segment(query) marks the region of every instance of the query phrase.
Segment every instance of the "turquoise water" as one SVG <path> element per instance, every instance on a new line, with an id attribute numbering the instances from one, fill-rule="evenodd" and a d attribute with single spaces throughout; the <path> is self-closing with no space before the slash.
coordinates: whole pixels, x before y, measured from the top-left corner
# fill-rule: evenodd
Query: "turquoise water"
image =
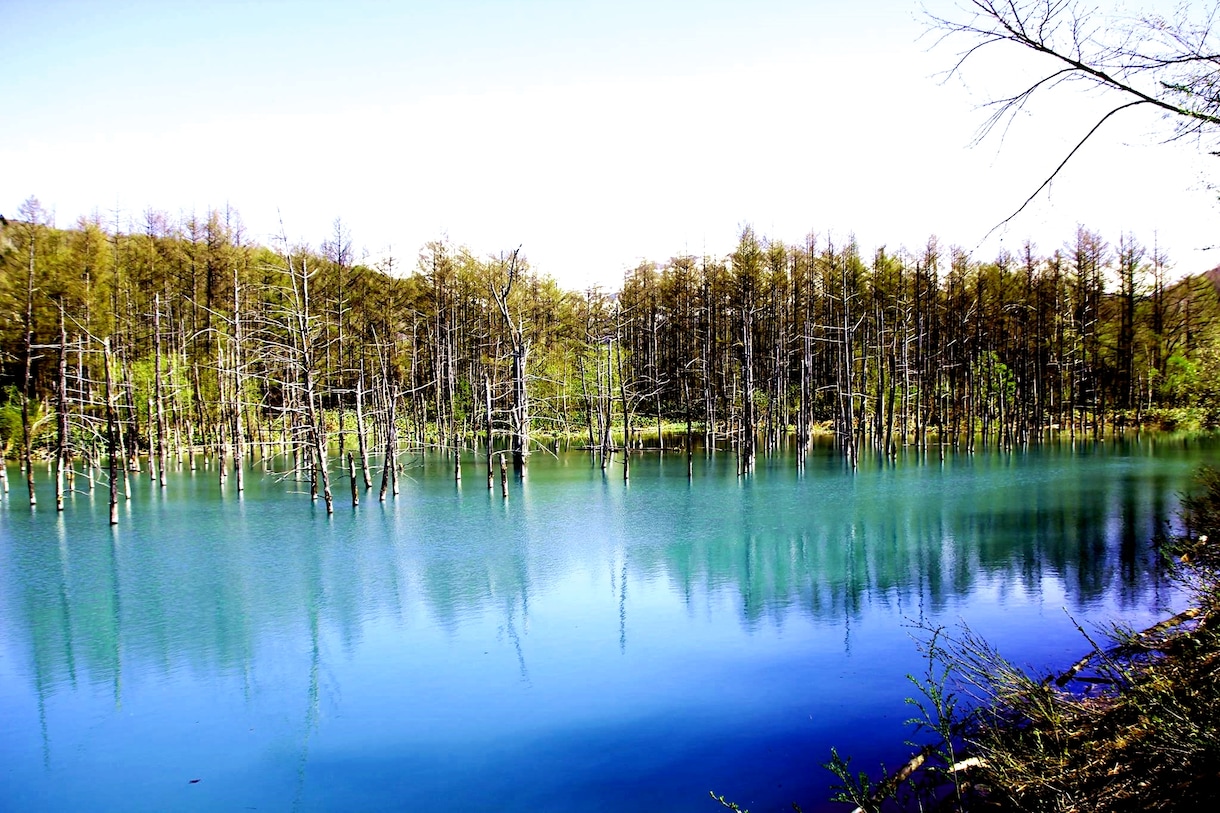
<path id="1" fill-rule="evenodd" d="M 1058 446 L 1024 452 L 865 464 L 853 475 L 824 450 L 799 475 L 790 457 L 760 459 L 755 476 L 739 481 L 730 455 L 696 459 L 695 479 L 688 484 L 684 456 L 633 458 L 630 485 L 578 452 L 533 456 L 528 477 L 503 501 L 470 457 L 459 488 L 444 458 L 415 459 L 398 498 L 379 505 L 374 491 L 352 510 L 343 480 L 332 519 L 290 483 L 250 472 L 245 494 L 217 485 L 215 470 L 173 473 L 165 491 L 137 476 L 116 530 L 108 527 L 105 492 L 73 494 L 59 516 L 42 466 L 38 509 L 30 511 L 15 467 L 0 512 L 0 810 L 92 810 L 716 811 L 709 789 L 755 811 L 845 809 L 825 803 L 832 776 L 820 767 L 833 745 L 866 768 L 905 760 L 907 673 L 921 670 L 910 624 L 965 622 L 1016 661 L 1047 669 L 1073 661 L 1087 648 L 1066 612 L 1085 623 L 1150 623 L 1181 601 L 1157 567 L 1147 541 L 1171 520 L 1192 469 L 1216 449 L 1194 440 Z"/>

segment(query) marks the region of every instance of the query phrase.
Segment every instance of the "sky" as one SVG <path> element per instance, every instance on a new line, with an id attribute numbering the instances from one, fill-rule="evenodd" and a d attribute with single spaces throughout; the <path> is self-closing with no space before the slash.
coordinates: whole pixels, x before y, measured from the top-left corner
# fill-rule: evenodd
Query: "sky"
<path id="1" fill-rule="evenodd" d="M 267 243 L 279 235 L 318 247 L 340 217 L 369 263 L 393 256 L 398 268 L 413 267 L 423 243 L 441 238 L 486 256 L 521 246 L 532 267 L 571 288 L 614 286 L 641 260 L 730 252 L 745 224 L 770 239 L 789 243 L 855 237 L 866 254 L 881 245 L 921 252 L 931 235 L 987 260 L 1032 240 L 1043 253 L 1061 247 L 1082 223 L 1115 243 L 1124 231 L 1167 252 L 1179 274 L 1220 265 L 1219 212 L 1210 156 L 1197 143 L 1163 143 L 1170 130 L 1155 116 L 1134 111 L 1112 120 L 1069 165 L 1050 188 L 1006 227 L 991 231 L 1029 196 L 1092 125 L 1104 100 L 1065 89 L 1026 109 L 1006 132 L 972 144 L 987 114 L 979 107 L 1040 67 L 1027 52 L 997 52 L 947 81 L 943 75 L 966 42 L 937 43 L 922 11 L 961 16 L 956 0 L 700 0 L 602 0 L 259 2 L 2 0 L 0 15 L 0 213 L 15 213 L 23 200 L 35 195 L 63 227 L 93 212 L 124 225 L 152 207 L 177 217 L 228 205 L 239 211 L 251 238 Z"/>

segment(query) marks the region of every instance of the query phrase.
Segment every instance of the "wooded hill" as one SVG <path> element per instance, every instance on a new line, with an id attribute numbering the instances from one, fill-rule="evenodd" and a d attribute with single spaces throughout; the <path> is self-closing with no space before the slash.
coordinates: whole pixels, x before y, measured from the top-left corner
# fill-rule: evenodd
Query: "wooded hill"
<path id="1" fill-rule="evenodd" d="M 225 459 L 276 444 L 306 467 L 330 504 L 327 460 L 355 451 L 369 485 L 368 459 L 422 444 L 481 450 L 488 458 L 503 446 L 520 469 L 541 433 L 581 437 L 606 461 L 640 430 L 675 423 L 697 442 L 733 447 L 743 473 L 790 437 L 803 446 L 816 431 L 829 430 L 851 464 L 866 446 L 891 456 L 901 447 L 1034 443 L 1054 432 L 1077 437 L 1145 423 L 1211 425 L 1220 420 L 1220 308 L 1216 271 L 1173 281 L 1169 261 L 1125 234 L 1113 244 L 1081 226 L 1063 247 L 1041 254 L 1033 245 L 984 263 L 932 239 L 920 251 L 886 251 L 862 258 L 854 242 L 810 238 L 800 246 L 769 240 L 746 228 L 728 257 L 679 256 L 629 270 L 619 291 L 572 292 L 532 272 L 521 252 L 483 258 L 445 242 L 428 243 L 412 261 L 360 262 L 343 223 L 318 247 L 254 244 L 231 209 L 173 221 L 151 210 L 123 231 L 84 218 L 71 228 L 55 228 L 35 199 L 0 225 L 0 444 L 24 460 L 54 456 L 71 475 L 71 461 L 114 459 L 129 469 L 145 454 L 156 472 L 196 447 Z M 382 492 L 395 485 L 391 465 L 382 471 Z"/>

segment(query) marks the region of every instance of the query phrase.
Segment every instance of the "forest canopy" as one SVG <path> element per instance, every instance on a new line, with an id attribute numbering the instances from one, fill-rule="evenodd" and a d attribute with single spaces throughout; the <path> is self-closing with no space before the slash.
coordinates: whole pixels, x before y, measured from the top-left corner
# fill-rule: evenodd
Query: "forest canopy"
<path id="1" fill-rule="evenodd" d="M 767 238 L 746 227 L 729 256 L 677 256 L 629 269 L 619 290 L 568 291 L 531 271 L 523 252 L 484 258 L 444 241 L 427 243 L 412 261 L 360 262 L 344 223 L 316 247 L 251 242 L 233 209 L 177 219 L 150 210 L 121 231 L 92 218 L 59 229 L 34 198 L 0 227 L 0 439 L 7 455 L 20 454 L 26 425 L 31 456 L 52 455 L 62 442 L 70 454 L 97 454 L 108 409 L 132 457 L 169 442 L 208 447 L 265 441 L 273 430 L 315 445 L 355 444 L 354 411 L 364 409 L 380 441 L 384 425 L 417 442 L 468 441 L 486 431 L 521 442 L 523 459 L 539 433 L 586 437 L 590 447 L 610 446 L 610 431 L 690 422 L 707 443 L 732 442 L 748 463 L 794 434 L 802 444 L 816 431 L 832 431 L 845 455 L 937 442 L 1018 444 L 1058 432 L 1082 435 L 1113 425 L 1213 426 L 1220 422 L 1219 272 L 1174 279 L 1169 260 L 1128 233 L 1112 241 L 1084 227 L 1047 252 L 1030 245 L 984 262 L 932 238 L 918 251 L 880 249 L 863 257 L 854 241 L 810 237 L 798 246 Z M 307 425 L 325 434 L 310 441 Z M 108 374 L 113 393 L 101 395 Z"/>

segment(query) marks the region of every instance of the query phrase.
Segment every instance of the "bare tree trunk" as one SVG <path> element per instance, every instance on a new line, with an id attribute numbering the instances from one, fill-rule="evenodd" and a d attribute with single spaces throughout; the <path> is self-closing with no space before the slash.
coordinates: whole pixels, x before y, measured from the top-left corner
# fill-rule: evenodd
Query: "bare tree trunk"
<path id="1" fill-rule="evenodd" d="M 361 468 L 364 488 L 368 490 L 371 486 L 367 446 L 366 429 L 364 420 L 363 403 L 363 360 L 361 370 L 357 379 L 356 400 L 356 413 L 358 440 L 358 448 L 361 460 Z"/>
<path id="2" fill-rule="evenodd" d="M 132 494 L 129 474 L 132 468 L 127 457 L 128 439 L 125 435 L 124 421 L 118 415 L 118 403 L 115 407 L 116 419 L 116 431 L 119 459 L 123 485 L 124 501 L 130 502 Z M 125 382 L 114 381 L 112 386 L 114 387 L 116 402 L 120 393 L 126 390 Z M 126 370 L 126 363 L 120 365 L 120 370 Z"/>
<path id="3" fill-rule="evenodd" d="M 397 451 L 398 447 L 397 410 L 398 393 L 396 386 L 387 385 L 389 398 L 387 436 L 386 447 L 385 464 L 388 468 L 392 496 L 397 497 L 399 493 L 399 486 L 397 464 Z M 383 500 L 384 498 L 384 482 L 383 484 Z"/>
<path id="4" fill-rule="evenodd" d="M 289 269 L 293 284 L 295 300 L 294 315 L 296 323 L 295 327 L 298 343 L 298 364 L 301 370 L 306 414 L 308 422 L 308 438 L 312 454 L 311 482 L 320 481 L 327 514 L 333 514 L 333 496 L 331 491 L 326 453 L 325 424 L 316 389 L 310 323 L 309 275 L 306 263 L 302 261 L 299 282 L 289 254 Z"/>
<path id="5" fill-rule="evenodd" d="M 811 404 L 812 346 L 812 329 L 807 315 L 803 331 L 803 342 L 800 373 L 800 385 L 798 427 L 798 444 L 797 465 L 802 471 L 805 467 L 811 440 Z"/>
<path id="6" fill-rule="evenodd" d="M 530 442 L 530 424 L 526 370 L 529 345 L 525 337 L 522 324 L 514 322 L 509 311 L 509 296 L 518 274 L 518 250 L 512 251 L 507 268 L 507 279 L 502 289 L 492 286 L 492 294 L 501 312 L 511 342 L 512 360 L 512 387 L 513 399 L 511 414 L 513 432 L 512 447 L 514 471 L 523 475 L 527 464 Z"/>
<path id="7" fill-rule="evenodd" d="M 243 394 L 242 351 L 243 338 L 239 280 L 235 264 L 233 271 L 233 319 L 234 325 L 232 365 L 233 391 L 231 415 L 231 434 L 233 442 L 233 463 L 238 493 L 244 492 L 244 478 L 243 459 L 244 455 L 242 421 Z"/>
<path id="8" fill-rule="evenodd" d="M 69 434 L 68 425 L 67 362 L 67 340 L 64 309 L 61 301 L 59 308 L 60 314 L 60 335 L 58 365 L 58 392 L 57 417 L 58 433 L 56 455 L 55 495 L 57 511 L 63 511 L 64 479 L 64 469 L 70 458 L 68 443 Z M 4 461 L 0 458 L 0 468 Z"/>
<path id="9" fill-rule="evenodd" d="M 193 428 L 197 427 L 205 454 L 208 447 L 207 440 L 204 434 L 206 430 L 206 421 L 203 411 L 203 401 L 198 362 L 194 361 L 191 366 L 193 388 L 194 386 L 194 402 L 196 410 L 196 419 L 188 434 L 188 443 L 190 447 L 190 470 L 195 471 L 197 467 L 195 456 L 195 432 Z"/>
<path id="10" fill-rule="evenodd" d="M 613 455 L 612 432 L 613 352 L 613 338 L 606 343 L 606 373 L 604 385 L 599 371 L 598 380 L 599 408 L 601 423 L 601 468 L 604 472 L 610 465 Z M 599 369 L 600 367 L 600 353 L 599 355 Z"/>
<path id="11" fill-rule="evenodd" d="M 385 502 L 390 479 L 395 463 L 395 454 L 393 400 L 393 394 L 388 380 L 383 382 L 386 403 L 384 410 L 384 417 L 385 427 L 383 431 L 384 440 L 382 473 L 379 492 L 379 502 Z"/>
<path id="12" fill-rule="evenodd" d="M 585 411 L 586 427 L 588 435 L 588 444 L 591 450 L 596 453 L 597 441 L 595 437 L 594 412 L 592 399 L 588 391 L 587 377 L 583 359 L 583 353 L 577 353 L 577 368 L 580 378 Z"/>
<path id="13" fill-rule="evenodd" d="M 523 342 L 516 343 L 513 352 L 513 385 L 514 401 L 512 409 L 514 428 L 513 443 L 512 447 L 514 471 L 524 474 L 529 454 L 530 436 L 528 396 L 526 381 L 526 362 L 527 348 Z"/>
<path id="14" fill-rule="evenodd" d="M 494 487 L 493 460 L 493 426 L 492 393 L 491 384 L 489 375 L 485 372 L 484 376 L 485 392 L 485 423 L 486 435 L 485 439 L 486 455 L 487 484 L 490 492 Z"/>
<path id="15" fill-rule="evenodd" d="M 134 399 L 134 385 L 130 365 L 128 349 L 124 348 L 120 353 L 122 381 L 122 391 L 126 405 L 126 409 L 130 426 L 125 435 L 126 465 L 129 472 L 141 472 L 140 459 L 139 440 L 140 434 L 138 413 Z M 130 478 L 125 478 L 125 482 L 129 482 Z"/>
<path id="16" fill-rule="evenodd" d="M 629 481 L 630 465 L 630 440 L 631 434 L 630 415 L 631 411 L 626 388 L 626 372 L 623 361 L 622 344 L 620 340 L 618 347 L 619 385 L 623 418 L 623 464 L 624 482 Z"/>
<path id="17" fill-rule="evenodd" d="M 849 295 L 847 283 L 847 266 L 848 258 L 844 257 L 844 266 L 840 271 L 842 306 L 843 379 L 846 384 L 846 391 L 843 398 L 843 410 L 845 451 L 849 462 L 854 470 L 857 465 L 857 453 L 854 426 L 855 411 L 854 396 L 854 370 L 855 366 Z"/>
<path id="18" fill-rule="evenodd" d="M 685 438 L 686 450 L 686 464 L 688 481 L 693 480 L 693 452 L 692 415 L 690 399 L 689 382 L 684 374 L 683 381 L 683 390 L 686 424 L 686 434 Z"/>
<path id="19" fill-rule="evenodd" d="M 710 317 L 700 316 L 705 322 L 703 334 L 703 352 L 702 365 L 704 420 L 704 447 L 705 455 L 710 454 L 714 447 L 714 441 L 716 417 L 713 391 L 712 372 L 710 368 L 712 351 L 711 324 Z M 707 297 L 707 285 L 704 286 L 705 300 Z"/>
<path id="20" fill-rule="evenodd" d="M 308 404 L 307 409 L 311 425 L 310 434 L 313 445 L 314 466 L 315 476 L 320 479 L 322 487 L 322 495 L 325 502 L 327 514 L 333 514 L 333 496 L 331 491 L 327 461 L 325 430 L 318 402 L 317 395 L 313 390 L 314 383 L 312 379 L 312 374 L 306 371 L 306 393 Z"/>
<path id="21" fill-rule="evenodd" d="M 29 405 L 31 394 L 33 350 L 33 305 L 36 241 L 35 223 L 30 223 L 26 301 L 26 306 L 24 318 L 24 365 L 21 406 L 22 436 L 22 464 L 25 470 L 28 492 L 29 504 L 34 507 L 37 503 L 32 463 L 32 432 Z"/>
<path id="22" fill-rule="evenodd" d="M 752 473 L 755 467 L 757 428 L 757 422 L 755 398 L 753 333 L 752 322 L 752 314 L 747 311 L 748 315 L 743 315 L 743 365 L 742 432 L 741 436 L 742 452 L 742 474 Z"/>
<path id="23" fill-rule="evenodd" d="M 109 476 L 109 524 L 113 526 L 118 524 L 117 501 L 118 450 L 117 431 L 113 392 L 111 357 L 109 338 L 105 338 L 103 342 L 105 395 L 107 430 L 107 445 Z"/>
<path id="24" fill-rule="evenodd" d="M 223 489 L 227 481 L 228 476 L 226 463 L 227 447 L 228 402 L 226 396 L 226 360 L 221 335 L 218 328 L 216 335 L 217 414 L 216 429 L 216 446 L 218 478 L 219 485 Z"/>
<path id="25" fill-rule="evenodd" d="M 889 373 L 888 405 L 884 444 L 886 457 L 892 458 L 897 454 L 893 438 L 895 418 L 896 382 L 897 374 L 895 352 L 893 344 L 896 340 L 896 334 L 892 334 L 891 341 L 891 348 L 888 357 Z"/>

